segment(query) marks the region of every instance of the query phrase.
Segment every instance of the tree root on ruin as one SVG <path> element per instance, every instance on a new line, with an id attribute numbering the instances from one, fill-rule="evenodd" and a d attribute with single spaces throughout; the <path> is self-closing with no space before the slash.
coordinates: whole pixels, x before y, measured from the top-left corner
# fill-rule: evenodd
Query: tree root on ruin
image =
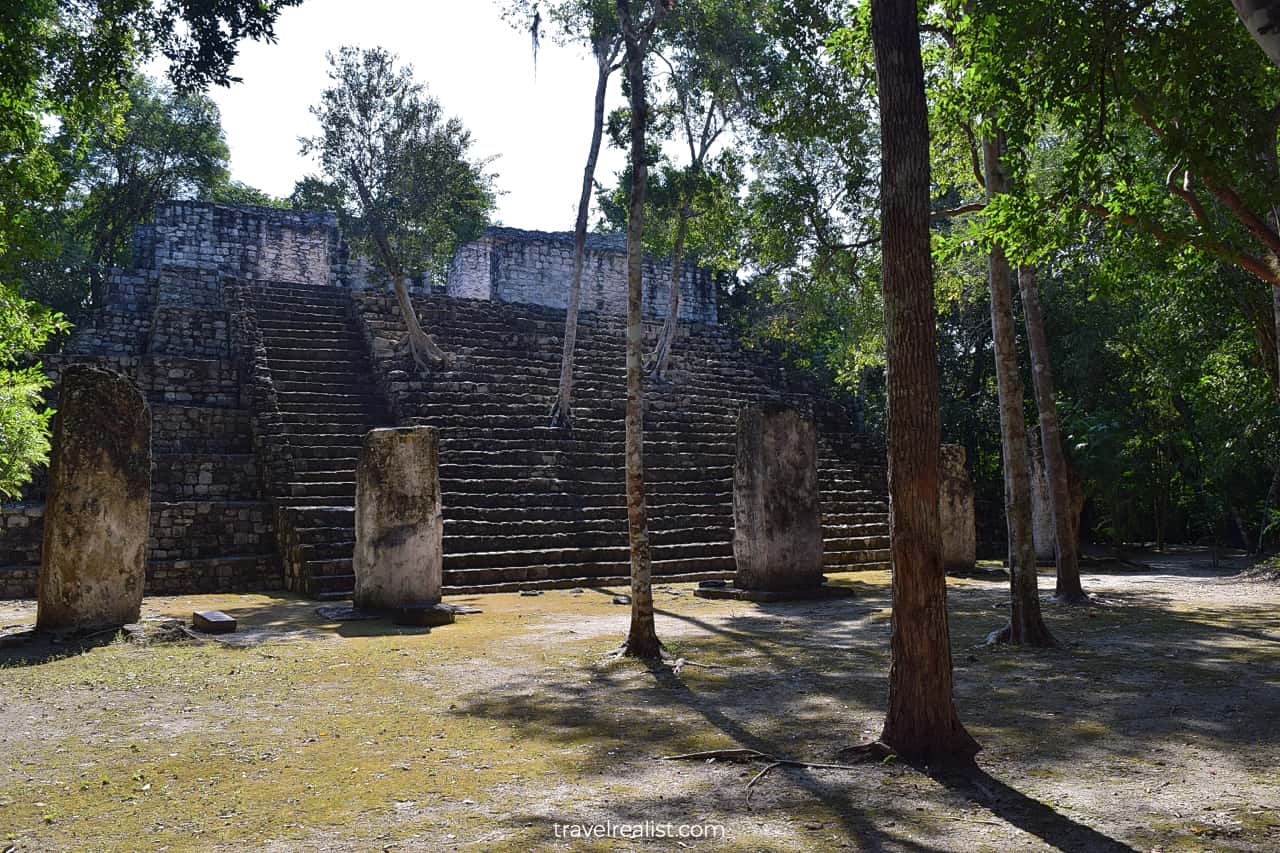
<path id="1" fill-rule="evenodd" d="M 572 430 L 572 413 L 568 404 L 562 404 L 561 397 L 557 396 L 551 407 L 549 414 L 549 427 L 555 429 Z"/>
<path id="2" fill-rule="evenodd" d="M 689 760 L 713 761 L 718 760 L 739 763 L 763 762 L 767 765 L 752 777 L 746 785 L 747 799 L 748 806 L 755 785 L 771 771 L 780 767 L 793 767 L 807 769 L 853 770 L 861 769 L 858 764 L 815 762 L 804 761 L 786 757 L 782 757 L 748 748 L 731 748 L 703 751 L 660 757 L 664 761 Z"/>
<path id="3" fill-rule="evenodd" d="M 453 366 L 453 358 L 438 346 L 433 336 L 420 331 L 416 335 L 411 331 L 405 337 L 412 358 L 420 374 L 427 374 L 432 368 L 447 369 Z"/>

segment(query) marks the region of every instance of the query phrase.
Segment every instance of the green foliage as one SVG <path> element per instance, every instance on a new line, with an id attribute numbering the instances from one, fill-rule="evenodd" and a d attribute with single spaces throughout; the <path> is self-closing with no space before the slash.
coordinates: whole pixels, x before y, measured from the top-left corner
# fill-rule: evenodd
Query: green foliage
<path id="1" fill-rule="evenodd" d="M 10 0 L 0 5 L 0 214 L 0 418 L 0 494 L 12 496 L 46 454 L 47 414 L 38 411 L 41 382 L 32 369 L 17 370 L 19 359 L 28 360 L 66 323 L 57 315 L 18 295 L 19 288 L 72 311 L 80 306 L 88 286 L 81 273 L 92 255 L 74 233 L 80 204 L 66 199 L 82 168 L 92 169 L 91 153 L 104 150 L 126 134 L 125 117 L 130 101 L 128 91 L 136 66 L 156 52 L 170 59 L 170 78 L 184 91 L 231 80 L 229 70 L 241 38 L 271 39 L 274 22 L 281 9 L 301 0 L 221 0 L 209 3 L 154 3 L 149 0 Z"/>
<path id="2" fill-rule="evenodd" d="M 42 393 L 49 383 L 37 367 L 20 370 L 0 368 L 0 498 L 13 499 L 20 497 L 22 487 L 31 480 L 31 470 L 45 460 L 49 451 L 48 425 L 53 411 L 41 408 Z"/>
<path id="3" fill-rule="evenodd" d="M 235 180 L 227 180 L 214 186 L 208 197 L 209 201 L 224 204 L 251 205 L 264 207 L 285 208 L 292 207 L 288 199 L 274 197 L 245 183 Z"/>
<path id="4" fill-rule="evenodd" d="M 179 94 L 167 85 L 139 76 L 129 82 L 127 103 L 119 131 L 86 147 L 81 156 L 63 170 L 69 186 L 60 204 L 38 214 L 46 240 L 43 251 L 32 256 L 15 253 L 0 262 L 0 268 L 11 280 L 20 281 L 24 296 L 57 309 L 74 319 L 83 316 L 92 302 L 97 302 L 109 267 L 124 263 L 135 227 L 150 220 L 157 205 L 174 198 L 226 198 L 229 181 L 226 168 L 228 154 L 216 105 L 204 94 Z"/>
<path id="5" fill-rule="evenodd" d="M 531 31 L 536 17 L 539 24 L 539 38 L 548 20 L 551 24 L 554 41 L 561 44 L 588 44 L 596 55 L 606 52 L 609 45 L 620 39 L 621 33 L 616 0 L 561 0 L 549 3 L 536 0 L 505 0 L 500 4 L 502 16 L 515 28 Z M 545 7 L 548 16 L 543 20 L 541 12 Z"/>
<path id="6" fill-rule="evenodd" d="M 307 193 L 318 191 L 324 181 L 333 188 L 325 191 L 349 220 L 358 224 L 355 233 L 357 247 L 372 255 L 368 240 L 375 222 L 384 228 L 397 256 L 413 270 L 442 275 L 457 245 L 479 236 L 494 206 L 493 176 L 486 171 L 487 162 L 470 160 L 471 137 L 458 118 L 446 118 L 440 105 L 413 77 L 412 66 L 398 66 L 396 56 L 380 48 L 364 50 L 346 46 L 329 56 L 331 85 L 312 109 L 321 126 L 320 135 L 301 140 L 303 153 L 317 154 L 325 179 L 298 188 Z M 367 189 L 368 199 L 360 199 L 360 183 Z"/>
<path id="7" fill-rule="evenodd" d="M 43 346 L 50 335 L 65 330 L 66 325 L 60 316 L 20 298 L 9 288 L 0 283 L 0 498 L 16 498 L 22 485 L 30 481 L 30 471 L 46 459 L 48 451 L 48 421 L 52 412 L 41 409 L 41 393 L 49 383 L 38 367 L 19 368 L 20 361 Z"/>

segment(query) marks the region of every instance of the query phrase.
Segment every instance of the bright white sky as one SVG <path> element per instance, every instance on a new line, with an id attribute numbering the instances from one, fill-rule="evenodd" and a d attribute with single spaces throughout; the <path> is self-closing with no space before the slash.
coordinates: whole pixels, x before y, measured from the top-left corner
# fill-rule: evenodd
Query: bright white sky
<path id="1" fill-rule="evenodd" d="M 385 47 L 413 66 L 416 78 L 439 100 L 447 114 L 459 116 L 472 134 L 476 156 L 497 156 L 490 169 L 498 174 L 499 200 L 495 219 L 503 225 L 539 230 L 572 230 L 590 133 L 596 67 L 585 48 L 556 46 L 549 37 L 542 40 L 535 79 L 528 31 L 518 31 L 501 18 L 494 0 L 305 0 L 300 6 L 285 9 L 277 22 L 277 44 L 244 43 L 233 73 L 244 81 L 227 89 L 213 87 L 209 93 L 218 104 L 231 153 L 232 177 L 275 196 L 288 195 L 297 179 L 315 170 L 315 165 L 299 155 L 297 137 L 313 134 L 317 128 L 308 110 L 327 83 L 325 52 L 344 44 Z M 624 155 L 605 141 L 596 177 L 607 185 L 624 164 Z M 611 81 L 609 110 L 622 103 L 617 74 Z"/>

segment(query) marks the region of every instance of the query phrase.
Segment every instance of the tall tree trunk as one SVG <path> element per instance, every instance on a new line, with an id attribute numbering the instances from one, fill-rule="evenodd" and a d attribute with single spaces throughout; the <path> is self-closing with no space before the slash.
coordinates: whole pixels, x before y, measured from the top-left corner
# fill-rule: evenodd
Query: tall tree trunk
<path id="1" fill-rule="evenodd" d="M 1280 506 L 1280 460 L 1276 460 L 1271 483 L 1264 499 L 1263 513 L 1255 551 L 1260 556 L 1264 551 L 1273 508 Z M 1277 401 L 1280 402 L 1280 289 L 1272 288 L 1272 303 L 1276 345 L 1275 347 L 1277 367 L 1276 381 L 1273 386 Z M 1280 213 L 1273 212 L 1276 221 L 1280 225 Z"/>
<path id="2" fill-rule="evenodd" d="M 872 27 L 882 128 L 881 223 L 883 238 L 883 282 L 887 345 L 888 449 L 893 597 L 888 711 L 880 741 L 907 760 L 932 766 L 968 763 L 979 748 L 958 718 L 953 699 L 953 676 L 938 509 L 940 437 L 939 385 L 929 223 L 929 143 L 916 0 L 872 0 Z"/>
<path id="3" fill-rule="evenodd" d="M 1280 67 L 1280 0 L 1232 0 L 1234 8 L 1250 34 L 1274 64 Z"/>
<path id="4" fill-rule="evenodd" d="M 644 64 L 647 39 L 635 30 L 628 0 L 617 0 L 626 44 L 626 69 L 628 77 L 631 110 L 630 123 L 630 159 L 632 168 L 627 233 L 627 305 L 626 360 L 627 392 L 625 423 L 626 494 L 630 548 L 631 592 L 631 620 L 628 635 L 622 649 L 623 654 L 648 659 L 660 658 L 662 649 L 656 633 L 651 580 L 652 571 L 643 468 L 643 430 L 644 398 L 642 365 L 643 347 L 642 302 L 644 197 L 647 172 L 645 139 L 647 123 Z"/>
<path id="5" fill-rule="evenodd" d="M 681 204 L 676 229 L 672 258 L 672 271 L 670 281 L 670 296 L 668 313 L 661 331 L 658 342 L 648 367 L 649 376 L 656 380 L 664 379 L 669 363 L 670 355 L 677 327 L 680 296 L 681 268 L 689 223 L 692 213 L 688 205 Z"/>
<path id="6" fill-rule="evenodd" d="M 568 299 L 558 391 L 550 413 L 551 426 L 571 426 L 574 359 L 590 200 L 601 143 L 608 81 L 612 71 L 612 63 L 616 55 L 616 47 L 601 45 L 595 45 L 595 56 L 598 67 L 598 74 L 594 102 L 592 137 L 584 173 L 575 226 L 573 275 Z"/>
<path id="7" fill-rule="evenodd" d="M 1024 264 L 1019 267 L 1018 276 L 1032 367 L 1033 389 L 1037 404 L 1041 442 L 1055 535 L 1056 585 L 1055 594 L 1061 601 L 1079 603 L 1087 600 L 1080 581 L 1078 543 L 1072 522 L 1071 499 L 1068 468 L 1070 464 L 1065 454 L 1057 411 L 1055 386 L 1039 297 L 1036 267 Z"/>
<path id="8" fill-rule="evenodd" d="M 1006 513 L 1008 527 L 1011 588 L 1010 623 L 991 637 L 1000 641 L 1037 646 L 1052 646 L 1054 641 L 1042 619 L 1038 591 L 1038 581 L 1032 523 L 1027 431 L 1023 412 L 1024 392 L 1018 365 L 1010 285 L 1011 269 L 1002 247 L 994 243 L 988 257 L 992 323 L 1002 440 Z M 1008 190 L 1001 162 L 1003 133 L 987 132 L 983 142 L 984 173 L 988 199 Z"/>
<path id="9" fill-rule="evenodd" d="M 399 307 L 407 328 L 407 335 L 412 357 L 420 372 L 428 370 L 428 361 L 434 365 L 448 365 L 450 358 L 423 329 L 409 293 L 403 268 L 391 247 L 382 220 L 376 213 L 371 195 L 363 178 L 358 169 L 353 167 L 348 171 L 355 185 L 370 228 L 376 249 L 386 271 L 391 278 Z"/>

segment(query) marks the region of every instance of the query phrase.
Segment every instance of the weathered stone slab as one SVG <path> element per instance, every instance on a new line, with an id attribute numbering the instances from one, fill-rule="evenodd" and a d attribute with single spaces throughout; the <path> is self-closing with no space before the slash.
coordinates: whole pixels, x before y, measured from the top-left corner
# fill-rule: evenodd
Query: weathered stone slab
<path id="1" fill-rule="evenodd" d="M 37 627 L 45 631 L 76 631 L 122 625 L 139 620 L 142 599 L 149 522 L 151 473 L 151 412 L 140 390 L 125 376 L 87 364 L 68 366 L 62 376 L 59 410 L 55 420 L 38 593 Z"/>
<path id="2" fill-rule="evenodd" d="M 940 457 L 939 512 L 942 535 L 943 566 L 948 570 L 961 570 L 972 569 L 976 563 L 976 524 L 974 491 L 966 466 L 966 451 L 962 445 L 942 445 Z"/>
<path id="3" fill-rule="evenodd" d="M 796 409 L 774 405 L 744 408 L 739 414 L 733 497 L 734 524 L 735 586 L 742 590 L 771 591 L 794 591 L 821 586 L 823 546 L 818 484 L 816 431 L 812 420 Z"/>
<path id="4" fill-rule="evenodd" d="M 193 613 L 192 624 L 195 629 L 205 633 L 220 634 L 236 632 L 237 620 L 222 611 L 212 611 L 198 611 Z"/>
<path id="5" fill-rule="evenodd" d="M 440 603 L 429 605 L 416 605 L 397 608 L 392 615 L 393 621 L 399 625 L 419 627 L 436 627 L 451 624 L 455 621 L 455 609 Z"/>
<path id="6" fill-rule="evenodd" d="M 396 610 L 439 603 L 441 597 L 443 524 L 439 478 L 439 444 L 436 429 L 429 427 L 375 429 L 366 434 L 356 474 L 355 543 L 354 556 L 355 591 L 354 602 L 356 608 Z"/>

